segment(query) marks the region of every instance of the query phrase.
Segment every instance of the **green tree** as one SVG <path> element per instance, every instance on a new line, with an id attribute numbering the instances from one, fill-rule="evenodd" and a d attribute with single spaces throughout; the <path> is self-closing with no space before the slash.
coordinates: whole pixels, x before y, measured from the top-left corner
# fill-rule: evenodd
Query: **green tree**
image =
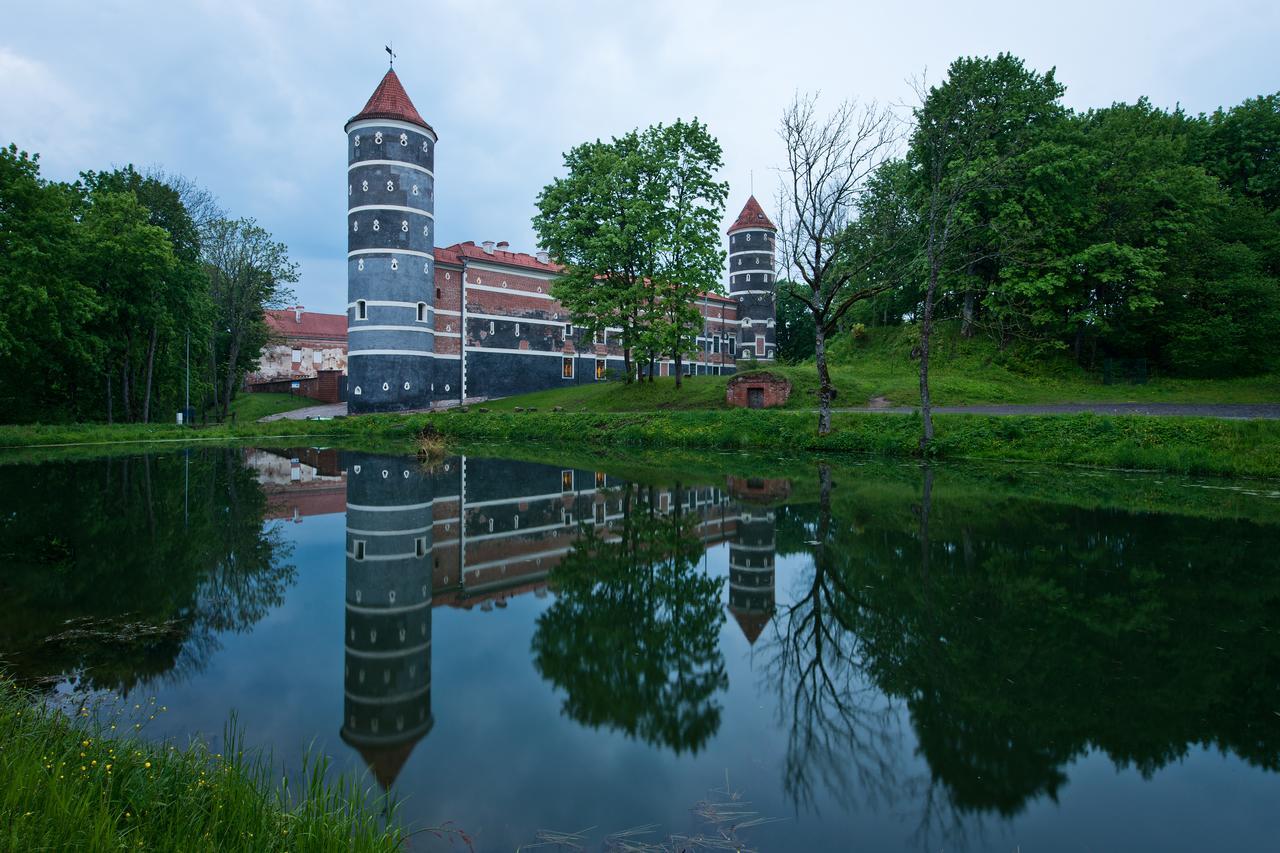
<path id="1" fill-rule="evenodd" d="M 670 126 L 657 125 L 643 132 L 643 144 L 648 156 L 658 165 L 659 183 L 669 189 L 657 212 L 660 225 L 653 268 L 648 279 L 649 305 L 654 317 L 647 329 L 654 351 L 672 355 L 676 387 L 681 387 L 683 355 L 696 349 L 696 337 L 703 332 L 704 319 L 695 302 L 700 294 L 719 291 L 724 259 L 718 227 L 723 215 L 729 185 L 713 178 L 722 165 L 721 144 L 696 119 L 687 123 L 679 119 Z"/>
<path id="2" fill-rule="evenodd" d="M 0 405 L 7 421 L 56 416 L 90 384 L 94 366 L 104 347 L 92 324 L 103 308 L 97 294 L 81 278 L 82 230 L 75 217 L 75 192 L 65 185 L 47 182 L 40 177 L 38 155 L 31 156 L 12 145 L 0 150 L 0 291 L 5 307 L 0 313 Z"/>
<path id="3" fill-rule="evenodd" d="M 264 310 L 282 306 L 292 299 L 292 292 L 287 285 L 298 280 L 297 264 L 289 259 L 287 246 L 278 242 L 252 219 L 220 219 L 211 224 L 203 249 L 203 257 L 209 279 L 214 315 L 214 330 L 207 343 L 214 406 L 225 419 L 231 401 L 245 373 L 256 364 L 262 347 L 269 339 Z"/>
<path id="4" fill-rule="evenodd" d="M 611 327 L 620 328 L 627 383 L 633 379 L 632 350 L 638 343 L 644 324 L 647 300 L 645 278 L 654 267 L 658 237 L 662 232 L 659 200 L 667 190 L 658 183 L 658 166 L 647 158 L 640 132 L 633 131 L 607 142 L 598 141 L 579 144 L 563 156 L 567 175 L 555 179 L 539 193 L 533 224 L 542 245 L 565 268 L 551 289 L 585 333 L 596 333 Z"/>

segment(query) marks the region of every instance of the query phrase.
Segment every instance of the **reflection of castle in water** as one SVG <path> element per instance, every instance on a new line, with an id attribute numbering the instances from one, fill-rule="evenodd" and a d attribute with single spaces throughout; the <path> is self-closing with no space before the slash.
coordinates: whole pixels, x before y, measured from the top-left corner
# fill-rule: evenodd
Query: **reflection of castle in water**
<path id="1" fill-rule="evenodd" d="M 418 741 L 431 729 L 431 609 L 442 606 L 489 611 L 524 593 L 545 596 L 549 575 L 571 549 L 582 525 L 595 528 L 607 541 L 627 510 L 625 482 L 599 472 L 504 460 L 455 457 L 429 470 L 410 458 L 310 449 L 275 452 L 251 451 L 249 457 L 269 498 L 269 517 L 300 522 L 306 517 L 343 511 L 341 496 L 345 494 L 347 571 L 343 739 L 358 750 L 383 788 L 391 786 Z M 694 533 L 708 547 L 727 542 L 730 548 L 729 611 L 753 644 L 773 614 L 775 519 L 769 505 L 786 496 L 786 481 L 730 479 L 725 488 L 710 486 L 651 490 L 647 503 L 661 513 L 695 515 Z"/>

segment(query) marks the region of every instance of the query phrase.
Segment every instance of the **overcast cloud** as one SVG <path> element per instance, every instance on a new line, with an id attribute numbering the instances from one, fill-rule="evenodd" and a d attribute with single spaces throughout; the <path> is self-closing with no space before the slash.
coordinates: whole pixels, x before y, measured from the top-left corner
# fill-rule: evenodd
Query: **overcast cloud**
<path id="1" fill-rule="evenodd" d="M 313 310 L 340 311 L 345 302 L 345 121 L 361 108 L 387 67 L 383 44 L 395 42 L 397 71 L 419 111 L 440 135 L 437 163 L 437 242 L 509 240 L 517 250 L 535 248 L 530 219 L 538 189 L 560 170 L 562 152 L 576 143 L 679 117 L 699 117 L 721 139 L 731 191 L 726 225 L 746 199 L 753 170 L 756 193 L 769 208 L 782 152 L 774 128 L 793 91 L 820 89 L 828 104 L 845 97 L 901 103 L 909 99 L 908 79 L 926 71 L 935 80 L 954 57 L 1011 51 L 1041 71 L 1055 65 L 1071 107 L 1084 108 L 1149 96 L 1157 105 L 1201 112 L 1280 88 L 1280 4 L 1269 2 L 910 3 L 800 2 L 499 2 L 301 3 L 263 2 L 74 3 L 4 1 L 0 30 L 0 142 L 39 152 L 48 178 L 72 179 L 79 170 L 132 163 L 180 172 L 208 186 L 233 214 L 256 217 L 301 261 L 300 301 Z M 408 11 L 397 19 L 382 12 L 395 4 Z"/>

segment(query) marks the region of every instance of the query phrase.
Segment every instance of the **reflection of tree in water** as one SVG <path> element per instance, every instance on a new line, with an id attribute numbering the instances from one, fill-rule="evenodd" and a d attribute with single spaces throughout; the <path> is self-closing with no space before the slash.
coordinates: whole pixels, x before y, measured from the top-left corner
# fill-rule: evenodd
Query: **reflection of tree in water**
<path id="1" fill-rule="evenodd" d="M 181 678 L 203 667 L 218 645 L 218 633 L 246 630 L 279 604 L 294 574 L 282 536 L 274 526 L 264 530 L 265 496 L 238 449 L 224 448 L 180 454 L 150 455 L 0 468 L 0 590 L 11 606 L 0 630 L 0 648 L 18 677 L 33 681 L 80 672 L 86 687 L 128 691 L 141 681 L 160 676 Z"/>
<path id="2" fill-rule="evenodd" d="M 1251 522 L 1081 507 L 1027 499 L 991 498 L 985 490 L 950 489 L 927 469 L 913 489 L 853 481 L 833 497 L 820 480 L 821 506 L 791 506 L 779 513 L 778 550 L 813 554 L 813 575 L 804 575 L 794 602 L 780 612 L 771 680 L 784 695 L 781 710 L 791 735 L 786 784 L 797 803 L 811 802 L 817 785 L 847 803 L 855 781 L 861 789 L 921 797 L 923 834 L 953 834 L 979 814 L 1014 816 L 1039 797 L 1055 798 L 1067 780 L 1067 766 L 1091 750 L 1102 750 L 1117 764 L 1149 776 L 1198 747 L 1212 747 L 1273 771 L 1280 764 L 1280 572 L 1275 571 L 1280 532 Z M 876 727 L 876 692 L 905 705 L 932 782 L 921 792 L 909 781 L 893 782 L 886 729 Z"/>
<path id="3" fill-rule="evenodd" d="M 697 751 L 718 730 L 722 709 L 715 696 L 727 688 L 727 674 L 717 641 L 724 614 L 720 604 L 721 581 L 699 572 L 697 565 L 704 548 L 695 533 L 699 519 L 678 509 L 668 516 L 657 513 L 649 490 L 624 486 L 622 523 L 609 530 L 587 527 L 564 560 L 553 571 L 551 578 L 557 600 L 539 617 L 532 647 L 539 673 L 565 692 L 564 711 L 575 720 L 594 727 L 607 726 L 676 751 Z"/>
<path id="4" fill-rule="evenodd" d="M 767 682 L 777 689 L 779 714 L 788 738 L 783 787 L 798 807 L 815 808 L 819 788 L 828 791 L 848 806 L 861 794 L 871 801 L 892 801 L 895 796 L 899 739 L 894 708 L 862 672 L 864 649 L 854 628 L 856 617 L 851 611 L 856 601 L 845 563 L 851 554 L 837 545 L 831 510 L 832 474 L 827 465 L 819 466 L 819 503 L 817 507 L 793 507 L 782 514 L 778 534 L 779 551 L 807 550 L 812 554 L 811 574 L 802 575 L 790 602 L 781 607 L 767 652 L 773 653 L 767 665 Z"/>

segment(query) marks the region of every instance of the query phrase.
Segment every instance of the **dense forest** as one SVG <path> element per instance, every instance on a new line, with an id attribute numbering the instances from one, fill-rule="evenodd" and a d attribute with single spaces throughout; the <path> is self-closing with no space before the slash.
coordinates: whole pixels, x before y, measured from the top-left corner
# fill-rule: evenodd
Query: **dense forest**
<path id="1" fill-rule="evenodd" d="M 935 317 L 958 324 L 965 336 L 988 335 L 1000 346 L 1067 352 L 1086 368 L 1099 368 L 1103 358 L 1147 359 L 1153 369 L 1193 378 L 1237 376 L 1274 370 L 1280 360 L 1280 127 L 1280 93 L 1260 96 L 1208 115 L 1161 109 L 1145 99 L 1080 112 L 1066 108 L 1054 70 L 1039 74 L 1011 55 L 957 59 L 941 84 L 920 89 L 920 106 L 913 111 L 899 151 L 879 164 L 858 199 L 856 215 L 836 247 L 859 269 L 856 285 L 879 291 L 841 317 L 841 327 L 919 324 L 925 300 L 932 246 L 938 259 Z M 779 286 L 779 348 L 784 358 L 796 360 L 813 356 L 813 319 L 785 284 Z"/>
<path id="2" fill-rule="evenodd" d="M 298 273 L 285 248 L 251 219 L 230 219 L 208 192 L 179 176 L 139 172 L 131 166 L 101 172 L 85 171 L 73 184 L 42 179 L 37 158 L 12 146 L 0 150 L 0 287 L 5 309 L 0 315 L 0 420 L 7 422 L 84 420 L 114 422 L 170 421 L 186 401 L 189 352 L 191 406 L 221 417 L 268 336 L 262 309 L 285 304 Z"/>

